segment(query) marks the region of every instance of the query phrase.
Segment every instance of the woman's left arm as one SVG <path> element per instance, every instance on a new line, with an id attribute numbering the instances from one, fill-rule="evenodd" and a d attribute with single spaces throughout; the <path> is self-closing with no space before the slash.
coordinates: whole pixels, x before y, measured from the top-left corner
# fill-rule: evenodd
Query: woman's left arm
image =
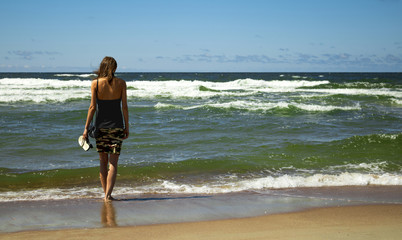
<path id="1" fill-rule="evenodd" d="M 124 131 L 125 137 L 124 135 L 123 139 L 127 139 L 129 136 L 129 117 L 127 99 L 127 86 L 125 81 L 123 79 L 122 82 L 122 86 L 123 84 L 122 91 L 122 108 L 124 120 L 124 123 L 125 127 Z"/>

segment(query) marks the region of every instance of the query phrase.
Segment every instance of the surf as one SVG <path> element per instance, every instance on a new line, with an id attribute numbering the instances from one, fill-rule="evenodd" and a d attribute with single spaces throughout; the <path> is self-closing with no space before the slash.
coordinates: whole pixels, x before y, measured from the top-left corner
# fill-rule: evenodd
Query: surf
<path id="1" fill-rule="evenodd" d="M 165 180 L 159 180 L 153 183 L 139 186 L 116 186 L 114 192 L 115 196 L 124 195 L 166 194 L 174 195 L 191 194 L 220 194 L 244 192 L 245 191 L 252 192 L 267 191 L 277 189 L 290 189 L 312 187 L 331 187 L 354 186 L 402 186 L 402 176 L 393 174 L 371 174 L 349 173 L 345 172 L 337 175 L 325 174 L 315 174 L 311 176 L 297 176 L 285 175 L 276 177 L 270 176 L 244 180 L 230 180 L 224 182 L 220 181 L 205 183 L 181 183 L 177 181 Z M 21 201 L 34 201 L 72 199 L 91 198 L 101 198 L 103 193 L 100 187 L 72 187 L 68 188 L 42 188 L 38 189 L 0 192 L 0 202 Z"/>
<path id="2" fill-rule="evenodd" d="M 344 88 L 340 87 L 339 84 L 335 85 L 327 80 L 316 81 L 310 80 L 269 80 L 247 79 L 241 79 L 225 82 L 216 82 L 193 80 L 135 81 L 127 81 L 128 91 L 129 98 L 138 99 L 204 99 L 241 97 L 258 96 L 262 93 L 290 93 L 296 96 L 303 94 L 315 95 L 320 94 L 324 96 L 335 95 L 346 95 L 387 96 L 395 98 L 398 102 L 402 97 L 402 93 L 397 86 L 393 87 L 387 84 L 380 88 L 369 88 L 365 85 L 361 88 L 362 84 L 354 83 L 353 87 L 348 87 L 348 84 L 343 84 Z M 32 102 L 36 103 L 57 102 L 63 102 L 80 99 L 88 99 L 90 96 L 90 90 L 91 80 L 68 80 L 52 79 L 30 78 L 4 78 L 0 80 L 0 102 L 6 103 L 21 102 Z M 71 76 L 67 74 L 58 74 L 64 76 Z M 84 73 L 82 76 L 88 77 Z"/>

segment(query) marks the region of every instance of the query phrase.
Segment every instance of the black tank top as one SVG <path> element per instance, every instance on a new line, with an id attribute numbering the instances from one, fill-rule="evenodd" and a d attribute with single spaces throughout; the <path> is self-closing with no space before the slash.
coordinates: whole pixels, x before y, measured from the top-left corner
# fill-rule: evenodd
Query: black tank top
<path id="1" fill-rule="evenodd" d="M 97 104 L 96 121 L 96 126 L 99 128 L 124 128 L 121 107 L 121 99 L 109 100 L 102 100 L 98 99 L 97 93 L 98 89 L 98 80 L 97 78 L 96 100 Z"/>

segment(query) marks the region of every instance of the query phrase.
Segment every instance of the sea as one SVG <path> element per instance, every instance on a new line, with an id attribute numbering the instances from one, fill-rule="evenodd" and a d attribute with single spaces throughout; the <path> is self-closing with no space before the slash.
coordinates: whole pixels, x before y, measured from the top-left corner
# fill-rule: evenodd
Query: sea
<path id="1" fill-rule="evenodd" d="M 256 193 L 279 189 L 318 188 L 350 186 L 402 186 L 402 73 L 280 73 L 225 73 L 117 72 L 116 76 L 126 80 L 129 110 L 130 137 L 124 141 L 119 161 L 118 176 L 113 193 L 115 197 L 128 195 L 161 194 L 177 195 L 188 194 L 219 194 L 249 192 Z M 83 132 L 91 96 L 90 89 L 91 82 L 96 76 L 91 73 L 0 73 L 0 202 L 103 198 L 103 193 L 99 179 L 99 158 L 96 150 L 84 151 L 78 144 L 78 138 Z M 94 146 L 95 139 L 89 139 Z"/>

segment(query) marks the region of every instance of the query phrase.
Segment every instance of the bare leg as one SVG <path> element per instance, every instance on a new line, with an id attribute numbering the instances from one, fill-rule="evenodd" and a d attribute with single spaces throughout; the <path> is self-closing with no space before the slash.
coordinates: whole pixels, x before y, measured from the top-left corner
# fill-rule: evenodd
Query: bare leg
<path id="1" fill-rule="evenodd" d="M 109 163 L 108 157 L 109 157 L 107 153 L 99 153 L 100 163 L 100 179 L 103 190 L 106 195 L 107 180 L 108 174 L 108 161 Z"/>
<path id="2" fill-rule="evenodd" d="M 117 154 L 110 154 L 109 166 L 109 170 L 107 176 L 107 182 L 105 194 L 105 201 L 107 201 L 114 200 L 111 195 L 113 188 L 115 184 L 117 173 L 117 165 L 119 157 L 119 155 Z"/>

